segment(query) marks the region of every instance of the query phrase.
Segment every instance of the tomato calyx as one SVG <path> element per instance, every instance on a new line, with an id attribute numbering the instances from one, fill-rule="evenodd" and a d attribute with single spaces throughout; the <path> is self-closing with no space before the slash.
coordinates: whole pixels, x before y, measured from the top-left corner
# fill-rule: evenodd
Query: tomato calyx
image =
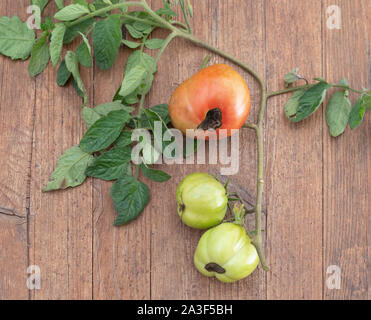
<path id="1" fill-rule="evenodd" d="M 226 270 L 218 264 L 213 262 L 212 262 L 205 265 L 205 269 L 209 272 L 215 272 L 219 274 L 223 274 L 226 273 Z"/>
<path id="2" fill-rule="evenodd" d="M 220 109 L 219 108 L 215 108 L 208 111 L 205 118 L 200 124 L 197 128 L 197 129 L 206 130 L 206 131 L 211 130 L 216 130 L 222 127 L 223 123 L 222 122 L 222 113 Z"/>

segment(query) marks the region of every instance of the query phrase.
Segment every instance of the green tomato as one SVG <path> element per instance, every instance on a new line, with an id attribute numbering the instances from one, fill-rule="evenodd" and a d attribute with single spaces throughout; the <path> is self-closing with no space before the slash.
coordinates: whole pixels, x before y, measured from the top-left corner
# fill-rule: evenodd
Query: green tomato
<path id="1" fill-rule="evenodd" d="M 227 209 L 228 198 L 224 186 L 213 177 L 205 173 L 193 173 L 186 177 L 179 185 L 176 193 L 178 213 L 184 223 L 188 226 L 199 229 L 207 229 L 221 223 L 225 216 Z"/>
<path id="2" fill-rule="evenodd" d="M 214 276 L 219 280 L 223 282 L 232 282 L 240 280 L 251 274 L 257 267 L 259 263 L 259 258 L 256 250 L 243 227 L 234 223 L 224 223 L 207 231 L 203 234 L 198 244 L 194 257 L 194 263 L 197 269 L 204 275 L 210 277 Z"/>

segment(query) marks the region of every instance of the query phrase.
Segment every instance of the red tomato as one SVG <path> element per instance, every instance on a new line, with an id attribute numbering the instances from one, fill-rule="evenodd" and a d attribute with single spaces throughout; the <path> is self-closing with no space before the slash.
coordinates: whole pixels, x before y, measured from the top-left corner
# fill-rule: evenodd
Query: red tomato
<path id="1" fill-rule="evenodd" d="M 249 114 L 251 101 L 249 89 L 243 78 L 232 68 L 224 64 L 216 64 L 200 71 L 184 82 L 176 89 L 171 98 L 169 106 L 170 114 L 174 127 L 180 130 L 185 134 L 187 129 L 216 130 L 217 134 L 220 129 L 227 129 L 227 135 L 231 136 L 231 129 L 240 129 L 245 122 Z"/>

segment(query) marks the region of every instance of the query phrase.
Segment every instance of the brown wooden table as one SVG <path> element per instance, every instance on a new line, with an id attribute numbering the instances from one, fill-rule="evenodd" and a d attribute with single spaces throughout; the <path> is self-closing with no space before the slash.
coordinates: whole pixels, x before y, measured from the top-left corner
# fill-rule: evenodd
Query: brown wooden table
<path id="1" fill-rule="evenodd" d="M 163 166 L 174 178 L 162 185 L 147 181 L 152 189 L 152 201 L 140 218 L 129 225 L 119 228 L 112 226 L 115 213 L 109 195 L 110 184 L 90 179 L 82 186 L 72 190 L 47 194 L 40 193 L 63 151 L 77 143 L 86 130 L 81 117 L 80 101 L 71 85 L 63 89 L 56 85 L 56 72 L 50 64 L 47 70 L 35 79 L 29 77 L 26 62 L 15 62 L 0 56 L 0 299 L 258 299 L 368 299 L 370 295 L 370 228 L 371 224 L 369 188 L 371 181 L 371 120 L 369 113 L 360 128 L 352 132 L 348 127 L 344 135 L 336 139 L 330 137 L 322 108 L 311 118 L 299 124 L 292 124 L 284 117 L 283 106 L 287 97 L 274 98 L 269 104 L 265 121 L 266 174 L 265 178 L 264 211 L 265 246 L 271 271 L 266 273 L 260 269 L 244 281 L 233 284 L 226 284 L 201 276 L 193 266 L 193 253 L 201 232 L 185 227 L 177 216 L 175 200 L 176 186 L 183 177 L 196 170 L 215 173 L 218 166 Z M 194 2 L 195 17 L 192 23 L 195 33 L 201 38 L 233 54 L 265 76 L 270 91 L 283 88 L 283 75 L 298 65 L 303 75 L 337 81 L 345 76 L 353 87 L 371 86 L 371 0 L 317 0 L 311 1 L 275 0 L 203 0 Z M 153 89 L 147 100 L 146 106 L 167 102 L 175 87 L 198 70 L 206 52 L 182 40 L 174 40 L 161 60 Z M 81 69 L 92 106 L 110 101 L 122 79 L 128 49 L 121 49 L 119 59 L 110 71 Z M 239 174 L 233 177 L 233 185 L 252 197 L 255 193 L 256 159 L 254 134 L 247 129 L 240 134 L 241 149 Z M 27 0 L 1 0 L 0 16 L 17 14 L 26 19 Z M 342 9 L 341 30 L 331 30 L 326 27 L 328 6 L 336 4 Z M 26 268 L 31 265 L 39 265 L 41 273 L 41 289 L 28 291 Z M 327 288 L 328 268 L 331 264 L 341 267 L 341 288 L 333 291 Z M 253 97 L 251 120 L 256 119 L 259 89 L 251 77 L 246 75 Z M 47 7 L 46 14 L 50 15 L 55 11 L 54 4 Z M 212 62 L 224 62 L 222 58 L 213 55 Z M 156 7 L 160 1 L 152 1 Z"/>

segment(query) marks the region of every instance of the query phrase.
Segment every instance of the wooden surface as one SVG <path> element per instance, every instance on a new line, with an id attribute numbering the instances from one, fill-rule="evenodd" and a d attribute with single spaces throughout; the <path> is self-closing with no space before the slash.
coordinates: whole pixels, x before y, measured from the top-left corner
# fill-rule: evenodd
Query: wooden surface
<path id="1" fill-rule="evenodd" d="M 59 88 L 56 83 L 56 73 L 52 66 L 34 80 L 28 76 L 27 63 L 15 62 L 0 56 L 0 299 L 278 299 L 370 299 L 370 269 L 371 223 L 369 189 L 371 181 L 370 116 L 353 132 L 348 128 L 343 136 L 335 140 L 329 136 L 323 111 L 319 110 L 314 116 L 300 124 L 290 124 L 283 114 L 283 105 L 288 96 L 274 98 L 269 103 L 265 123 L 266 168 L 264 202 L 265 244 L 271 271 L 265 274 L 260 268 L 245 280 L 234 284 L 223 284 L 200 275 L 192 265 L 193 254 L 201 232 L 185 227 L 177 217 L 175 199 L 176 186 L 185 175 L 197 170 L 218 174 L 218 166 L 162 166 L 174 178 L 161 185 L 144 180 L 151 186 L 152 201 L 140 218 L 126 227 L 116 228 L 111 225 L 115 215 L 109 195 L 110 183 L 88 179 L 81 188 L 42 195 L 41 190 L 64 150 L 78 142 L 86 129 L 81 118 L 80 101 L 72 87 Z M 297 65 L 307 77 L 322 76 L 332 82 L 346 77 L 354 88 L 371 87 L 371 0 L 316 0 L 312 1 L 274 0 L 193 1 L 195 14 L 192 24 L 196 34 L 210 43 L 233 54 L 265 76 L 270 91 L 283 87 L 282 76 Z M 153 89 L 147 100 L 147 106 L 166 102 L 177 85 L 197 71 L 206 52 L 178 38 L 171 44 L 161 60 Z M 122 49 L 112 70 L 103 72 L 96 68 L 82 71 L 92 105 L 109 102 L 122 79 L 123 69 L 130 50 Z M 240 171 L 232 180 L 232 187 L 238 189 L 252 200 L 255 194 L 256 156 L 254 134 L 247 129 L 240 133 Z M 25 21 L 27 0 L 2 0 L 0 4 L 0 16 L 20 15 Z M 329 30 L 326 26 L 326 8 L 335 3 L 342 9 L 341 30 Z M 41 289 L 29 291 L 26 286 L 26 268 L 31 265 L 39 265 L 41 273 Z M 341 289 L 332 291 L 326 287 L 327 269 L 331 264 L 341 267 Z M 251 120 L 256 119 L 259 89 L 251 77 L 245 75 L 252 92 L 253 104 Z M 50 4 L 45 13 L 50 15 L 56 9 Z M 212 56 L 212 62 L 225 62 L 220 57 Z M 157 31 L 155 36 L 164 36 L 165 32 Z M 158 6 L 161 1 L 153 0 L 153 5 Z"/>

